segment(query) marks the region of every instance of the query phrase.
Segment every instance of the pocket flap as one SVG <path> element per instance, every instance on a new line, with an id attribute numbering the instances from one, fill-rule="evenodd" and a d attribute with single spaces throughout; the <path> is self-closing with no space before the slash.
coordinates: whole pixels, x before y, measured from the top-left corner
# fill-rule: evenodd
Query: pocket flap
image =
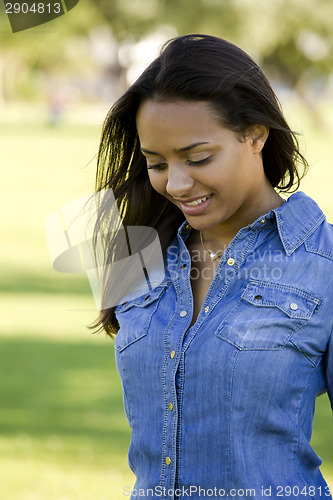
<path id="1" fill-rule="evenodd" d="M 277 307 L 291 318 L 309 319 L 315 310 L 320 308 L 322 300 L 319 296 L 311 292 L 291 286 L 277 283 L 266 282 L 257 280 L 249 280 L 246 284 L 241 297 L 246 301 L 258 307 Z"/>
<path id="2" fill-rule="evenodd" d="M 115 312 L 120 327 L 115 339 L 115 348 L 120 352 L 133 343 L 146 336 L 153 315 L 158 306 L 158 300 L 160 299 L 170 283 L 163 283 L 150 292 L 117 306 Z"/>
<path id="3" fill-rule="evenodd" d="M 168 285 L 170 283 L 163 283 L 148 292 L 147 291 L 143 294 L 131 300 L 122 303 L 118 305 L 115 309 L 116 313 L 121 313 L 126 311 L 133 307 L 145 307 L 147 306 L 159 298 Z"/>

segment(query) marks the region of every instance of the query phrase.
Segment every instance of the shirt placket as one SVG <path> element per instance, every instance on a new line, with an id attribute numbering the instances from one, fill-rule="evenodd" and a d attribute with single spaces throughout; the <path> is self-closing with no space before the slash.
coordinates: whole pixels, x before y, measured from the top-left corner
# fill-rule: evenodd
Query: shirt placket
<path id="1" fill-rule="evenodd" d="M 189 272 L 191 265 L 190 256 L 183 240 L 180 240 L 180 248 L 178 270 L 173 280 L 177 295 L 177 309 L 172 323 L 165 333 L 165 347 L 167 352 L 163 369 L 163 383 L 165 410 L 165 419 L 164 424 L 162 481 L 166 492 L 170 494 L 163 497 L 169 500 L 175 500 L 181 497 L 171 494 L 181 487 L 178 480 L 179 462 L 181 458 L 180 453 L 181 406 L 183 395 L 184 371 L 184 358 L 185 352 L 195 333 L 196 329 L 191 333 L 192 329 L 188 330 L 192 315 L 192 296 Z M 213 281 L 211 289 L 205 300 L 197 319 L 197 323 L 202 323 L 214 307 L 215 300 L 212 292 L 223 274 L 222 281 L 226 290 L 235 277 L 248 252 L 252 247 L 257 235 L 257 231 L 240 232 L 231 245 L 226 250 Z"/>
<path id="2" fill-rule="evenodd" d="M 191 265 L 190 255 L 183 241 L 181 241 L 179 254 L 183 257 L 178 258 L 176 275 L 182 272 L 182 279 L 173 279 L 177 294 L 177 308 L 171 325 L 165 333 L 165 346 L 166 354 L 163 369 L 163 382 L 164 404 L 165 408 L 164 415 L 164 425 L 162 459 L 163 463 L 162 470 L 162 485 L 166 493 L 164 498 L 171 500 L 179 498 L 174 496 L 176 477 L 176 464 L 178 429 L 178 413 L 179 399 L 177 394 L 176 379 L 177 372 L 182 376 L 184 364 L 184 355 L 182 351 L 183 338 L 191 322 L 192 312 L 191 286 L 190 284 L 189 273 Z M 187 280 L 185 275 L 187 273 Z"/>

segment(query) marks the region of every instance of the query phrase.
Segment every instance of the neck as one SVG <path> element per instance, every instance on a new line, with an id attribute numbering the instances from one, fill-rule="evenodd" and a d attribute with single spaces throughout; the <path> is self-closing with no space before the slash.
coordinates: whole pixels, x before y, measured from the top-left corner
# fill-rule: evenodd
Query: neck
<path id="1" fill-rule="evenodd" d="M 264 199 L 261 199 L 259 204 L 252 209 L 243 209 L 242 212 L 234 214 L 230 219 L 210 228 L 202 230 L 202 235 L 205 247 L 214 252 L 225 249 L 241 228 L 250 224 L 262 215 L 263 215 L 284 204 L 284 200 L 274 189 L 272 193 Z M 200 241 L 199 231 L 197 237 Z"/>

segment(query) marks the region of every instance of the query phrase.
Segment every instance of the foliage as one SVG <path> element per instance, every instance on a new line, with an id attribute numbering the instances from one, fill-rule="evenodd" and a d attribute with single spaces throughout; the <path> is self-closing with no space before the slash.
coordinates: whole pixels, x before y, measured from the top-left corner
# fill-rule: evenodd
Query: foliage
<path id="1" fill-rule="evenodd" d="M 163 0 L 132 0 L 128 3 L 121 0 L 81 0 L 77 6 L 67 14 L 42 26 L 14 34 L 10 30 L 9 23 L 0 4 L 0 68 L 2 58 L 3 77 L 0 70 L 0 87 L 3 79 L 4 98 L 12 98 L 19 94 L 34 95 L 34 85 L 41 71 L 44 77 L 61 74 L 85 74 L 99 69 L 90 45 L 92 31 L 104 26 L 119 43 L 130 40 L 135 42 L 163 25 L 173 26 L 179 34 L 190 33 L 208 33 L 228 39 L 242 47 L 253 56 L 274 76 L 292 86 L 304 96 L 306 87 L 322 89 L 333 69 L 333 32 L 330 25 L 333 15 L 333 3 L 326 0 L 317 0 L 314 6 L 313 0 L 259 0 L 252 2 L 245 0 Z M 31 78 L 29 92 L 27 81 Z"/>

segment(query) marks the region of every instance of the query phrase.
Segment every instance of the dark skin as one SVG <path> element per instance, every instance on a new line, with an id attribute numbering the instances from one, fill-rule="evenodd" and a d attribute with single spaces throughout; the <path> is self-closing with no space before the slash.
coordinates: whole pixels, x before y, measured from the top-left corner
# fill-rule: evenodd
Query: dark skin
<path id="1" fill-rule="evenodd" d="M 211 260 L 208 254 L 204 250 L 201 243 L 199 231 L 192 230 L 191 234 L 185 242 L 191 256 L 191 284 L 193 299 L 193 315 L 190 327 L 195 323 L 212 281 L 221 258 L 221 255 L 215 260 Z M 216 251 L 222 252 L 226 249 L 231 240 L 227 239 L 219 248 L 220 249 L 215 248 Z M 205 246 L 208 251 L 212 249 L 205 241 Z"/>
<path id="2" fill-rule="evenodd" d="M 147 160 L 148 175 L 153 188 L 180 209 L 193 229 L 186 243 L 192 258 L 191 279 L 194 307 L 191 325 L 195 323 L 216 270 L 219 260 L 211 261 L 201 245 L 200 236 L 201 231 L 205 246 L 212 253 L 226 248 L 241 228 L 247 226 L 262 215 L 283 204 L 283 200 L 268 181 L 264 171 L 261 152 L 269 133 L 266 127 L 259 125 L 252 126 L 243 138 L 221 125 L 221 120 L 206 102 L 172 101 L 168 102 L 149 99 L 140 105 L 137 115 L 137 127 L 141 150 Z"/>

